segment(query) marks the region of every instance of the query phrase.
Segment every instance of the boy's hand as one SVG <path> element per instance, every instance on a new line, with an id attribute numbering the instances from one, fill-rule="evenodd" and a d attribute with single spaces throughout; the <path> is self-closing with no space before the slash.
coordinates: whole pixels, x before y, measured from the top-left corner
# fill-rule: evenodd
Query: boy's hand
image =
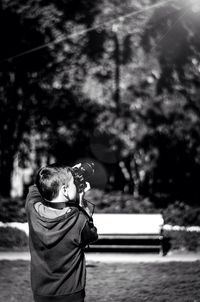
<path id="1" fill-rule="evenodd" d="M 88 182 L 86 182 L 86 187 L 83 192 L 79 193 L 79 205 L 82 206 L 83 205 L 84 207 L 84 196 L 87 191 L 91 189 L 90 183 Z"/>
<path id="2" fill-rule="evenodd" d="M 83 208 L 87 213 L 90 217 L 92 217 L 92 213 L 88 206 L 87 202 L 84 198 L 85 193 L 89 190 L 91 189 L 90 183 L 88 182 L 86 182 L 86 187 L 83 192 L 79 193 L 78 196 L 79 202 L 79 206 Z M 79 163 L 75 165 L 71 168 L 79 168 L 81 167 L 81 163 Z"/>
<path id="3" fill-rule="evenodd" d="M 92 213 L 89 208 L 87 204 L 87 202 L 84 198 L 85 193 L 89 190 L 90 190 L 91 186 L 90 186 L 89 182 L 86 182 L 86 186 L 87 185 L 83 192 L 79 193 L 79 205 L 86 211 L 89 216 L 92 216 Z"/>
<path id="4" fill-rule="evenodd" d="M 80 168 L 81 167 L 81 163 L 79 163 L 75 165 L 71 168 Z"/>

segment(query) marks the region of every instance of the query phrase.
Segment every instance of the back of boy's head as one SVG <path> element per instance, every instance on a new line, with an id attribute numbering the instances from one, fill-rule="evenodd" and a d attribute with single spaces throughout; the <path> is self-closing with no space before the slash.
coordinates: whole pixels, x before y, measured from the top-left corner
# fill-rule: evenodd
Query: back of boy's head
<path id="1" fill-rule="evenodd" d="M 58 196 L 60 188 L 63 186 L 61 185 L 67 185 L 72 176 L 71 172 L 69 167 L 63 166 L 57 166 L 54 164 L 42 168 L 39 170 L 36 176 L 36 180 L 35 182 L 38 189 L 40 193 L 43 198 L 49 201 L 51 201 Z"/>

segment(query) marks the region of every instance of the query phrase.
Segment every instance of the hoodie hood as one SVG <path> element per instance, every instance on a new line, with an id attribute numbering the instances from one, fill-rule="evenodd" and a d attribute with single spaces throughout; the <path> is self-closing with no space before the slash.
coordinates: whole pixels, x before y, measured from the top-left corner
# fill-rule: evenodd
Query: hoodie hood
<path id="1" fill-rule="evenodd" d="M 79 215 L 79 211 L 76 207 L 72 207 L 70 212 L 68 212 L 60 216 L 53 218 L 49 218 L 41 216 L 37 211 L 35 207 L 36 203 L 42 203 L 42 198 L 36 186 L 34 185 L 29 189 L 29 193 L 27 197 L 26 204 L 27 211 L 29 222 L 29 227 L 33 234 L 35 234 L 40 241 L 47 247 L 51 246 L 58 243 L 73 227 L 77 220 Z"/>

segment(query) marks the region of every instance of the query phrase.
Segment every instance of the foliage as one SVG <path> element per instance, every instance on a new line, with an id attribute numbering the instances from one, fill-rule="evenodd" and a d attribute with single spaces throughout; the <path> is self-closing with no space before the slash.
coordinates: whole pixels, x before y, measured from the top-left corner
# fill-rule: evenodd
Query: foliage
<path id="1" fill-rule="evenodd" d="M 18 198 L 14 199 L 8 198 L 2 198 L 1 196 L 0 201 L 0 209 L 1 207 L 0 216 L 0 221 L 3 222 L 25 222 L 26 220 L 25 203 L 23 199 Z"/>
<path id="2" fill-rule="evenodd" d="M 191 95 L 192 90 L 195 95 L 198 87 L 198 67 L 200 46 L 198 36 L 198 32 L 200 24 L 199 19 L 199 9 L 194 9 L 194 5 L 193 1 L 171 1 L 163 6 L 159 7 L 153 12 L 146 25 L 142 38 L 142 45 L 147 52 L 152 52 L 158 59 L 160 67 L 160 73 L 157 85 L 157 93 L 161 93 L 166 89 L 167 91 L 174 92 L 179 91 L 188 97 L 192 99 L 193 95 Z"/>
<path id="3" fill-rule="evenodd" d="M 28 238 L 26 234 L 22 231 L 16 228 L 8 227 L 0 227 L 0 248 L 20 248 L 27 247 L 28 245 Z"/>
<path id="4" fill-rule="evenodd" d="M 2 103 L 0 114 L 0 141 L 2 148 L 0 155 L 0 170 L 1 194 L 5 196 L 9 195 L 11 173 L 16 154 L 20 167 L 25 167 L 31 163 L 31 168 L 34 172 L 40 165 L 57 160 L 68 165 L 84 158 L 93 158 L 107 173 L 107 182 L 104 188 L 107 192 L 112 190 L 133 194 L 135 199 L 149 199 L 155 203 L 156 207 L 164 207 L 177 200 L 198 206 L 200 195 L 198 181 L 200 172 L 199 153 L 200 130 L 199 83 L 199 10 L 195 10 L 191 2 L 172 1 L 160 4 L 156 1 L 147 0 L 139 1 L 91 1 L 50 1 L 46 3 L 41 0 L 28 2 L 27 4 L 4 0 L 0 8 L 1 19 L 1 28 L 0 35 L 3 45 L 0 51 L 0 80 L 0 96 Z M 119 204 L 118 209 L 124 208 Z M 133 205 L 130 209 L 135 210 Z"/>
<path id="5" fill-rule="evenodd" d="M 165 209 L 163 211 L 163 215 L 165 223 L 166 224 L 176 225 L 181 226 L 200 226 L 200 208 L 198 207 L 193 207 L 186 204 L 185 203 L 176 201 L 175 203 L 170 205 Z"/>
<path id="6" fill-rule="evenodd" d="M 55 108 L 54 102 L 59 101 L 58 97 L 54 100 L 53 96 L 62 81 L 63 89 L 62 98 L 66 99 L 66 106 L 62 107 L 63 102 L 61 102 L 59 111 L 62 111 L 62 116 L 56 115 L 57 120 L 62 122 L 65 110 L 70 107 L 70 117 L 77 107 L 76 105 L 71 107 L 67 104 L 73 104 L 77 89 L 74 83 L 80 81 L 81 67 L 77 77 L 77 67 L 71 69 L 71 73 L 66 78 L 65 65 L 71 63 L 71 68 L 76 60 L 76 66 L 80 67 L 82 63 L 78 62 L 78 55 L 80 55 L 80 49 L 72 39 L 66 39 L 66 35 L 72 34 L 71 28 L 80 28 L 82 23 L 84 28 L 92 23 L 96 6 L 89 2 L 81 1 L 76 1 L 77 7 L 73 1 L 61 1 L 58 5 L 53 1 L 46 4 L 42 0 L 25 3 L 19 3 L 15 1 L 3 1 L 0 7 L 0 29 L 0 36 L 2 43 L 0 54 L 0 77 L 1 81 L 0 90 L 0 97 L 2 104 L 0 114 L 1 119 L 0 130 L 0 142 L 2 146 L 0 156 L 0 170 L 1 194 L 5 196 L 9 196 L 11 174 L 16 154 L 19 155 L 19 164 L 24 165 L 24 158 L 30 160 L 29 154 L 38 150 L 44 154 L 48 153 L 49 138 L 51 130 L 55 128 L 51 117 L 52 112 Z M 41 142 L 38 146 L 31 146 L 30 138 L 34 133 L 39 133 Z M 80 116 L 76 116 L 73 126 Z M 88 18 L 84 18 L 87 11 Z M 55 111 L 54 115 L 60 113 Z M 70 81 L 67 80 L 71 77 Z"/>
<path id="7" fill-rule="evenodd" d="M 95 189 L 97 190 L 92 190 L 86 194 L 86 199 L 91 202 L 95 205 L 95 213 L 155 213 L 160 211 L 161 210 L 155 208 L 153 204 L 147 199 L 137 199 L 132 196 L 134 195 L 124 194 L 119 191 L 116 191 L 108 193 L 104 193 L 106 192 L 99 190 Z"/>
<path id="8" fill-rule="evenodd" d="M 164 234 L 165 238 L 168 238 L 170 246 L 170 250 L 181 250 L 199 252 L 200 250 L 200 239 L 199 232 L 191 232 L 180 230 L 178 231 L 165 231 Z"/>
<path id="9" fill-rule="evenodd" d="M 138 149 L 141 149 L 146 158 L 142 160 L 141 166 L 144 170 L 144 174 L 143 181 L 140 188 L 142 194 L 149 196 L 156 204 L 160 202 L 160 206 L 165 206 L 169 203 L 179 200 L 189 204 L 198 205 L 200 193 L 198 183 L 198 179 L 200 174 L 199 157 L 199 113 L 199 90 L 198 86 L 199 78 L 199 45 L 198 41 L 199 15 L 199 10 L 192 10 L 192 2 L 188 3 L 174 1 L 156 9 L 155 10 L 147 23 L 141 39 L 142 45 L 150 58 L 151 56 L 157 59 L 159 68 L 155 69 L 155 76 L 154 81 L 156 94 L 153 100 L 151 95 L 146 107 L 143 103 L 142 113 L 142 117 L 145 126 L 141 130 L 143 132 L 139 139 Z"/>
<path id="10" fill-rule="evenodd" d="M 34 30 L 35 23 L 35 19 L 28 17 L 24 6 L 19 6 L 12 2 L 2 1 L 0 9 L 0 37 L 2 42 L 2 46 L 0 52 L 0 77 L 1 83 L 0 96 L 1 102 L 0 121 L 0 141 L 1 145 L 0 160 L 0 170 L 1 194 L 6 195 L 10 188 L 10 176 L 13 166 L 14 156 L 19 147 L 20 142 L 22 138 L 23 132 L 27 130 L 27 119 L 29 120 L 31 115 L 34 102 L 42 92 L 38 84 L 38 80 L 42 77 L 49 61 L 49 57 L 44 52 L 38 56 L 34 53 L 31 60 L 25 55 L 22 60 L 7 59 L 36 46 L 36 43 L 44 43 L 44 37 L 36 26 Z M 29 34 L 31 31 L 32 35 Z"/>
<path id="11" fill-rule="evenodd" d="M 151 4 L 146 1 L 142 3 L 135 2 L 131 7 L 129 1 L 124 5 L 113 1 L 109 4 L 102 3 L 102 11 L 96 19 L 97 24 L 100 17 L 105 21 L 121 15 L 121 19 L 109 23 L 103 27 L 90 33 L 89 38 L 90 47 L 86 51 L 92 63 L 89 78 L 89 83 L 93 83 L 95 90 L 88 86 L 87 91 L 93 99 L 98 93 L 101 97 L 101 101 L 105 103 L 107 98 L 110 105 L 98 117 L 102 136 L 109 132 L 110 137 L 108 148 L 112 146 L 118 154 L 116 163 L 123 166 L 122 170 L 126 186 L 120 188 L 123 192 L 128 185 L 128 192 L 149 198 L 158 206 L 166 206 L 177 199 L 192 204 L 198 204 L 200 193 L 198 187 L 198 180 L 200 172 L 199 159 L 199 110 L 198 93 L 199 47 L 197 34 L 199 26 L 198 11 L 196 13 L 188 8 L 192 5 L 175 1 L 156 7 L 148 14 L 135 14 L 133 18 L 122 18 L 127 12 L 125 7 L 133 12 Z M 127 52 L 125 62 L 123 59 L 124 51 Z M 111 188 L 115 190 L 119 189 L 119 182 L 116 187 Z M 113 91 L 109 88 L 112 81 Z M 133 183 L 132 187 L 128 182 Z"/>
<path id="12" fill-rule="evenodd" d="M 145 160 L 141 161 L 140 169 L 143 169 L 143 181 L 140 187 L 141 192 L 145 195 L 149 196 L 156 204 L 160 203 L 160 207 L 165 206 L 170 202 L 177 200 L 185 201 L 191 204 L 198 204 L 199 197 L 198 180 L 200 171 L 199 158 L 199 150 L 198 141 L 200 126 L 198 117 L 188 106 L 187 100 L 177 94 L 176 98 L 168 95 L 164 97 L 159 97 L 152 101 L 143 109 L 141 113 L 144 117 L 149 116 L 145 120 L 145 125 L 139 129 L 141 134 L 137 139 L 138 147 L 145 156 Z"/>

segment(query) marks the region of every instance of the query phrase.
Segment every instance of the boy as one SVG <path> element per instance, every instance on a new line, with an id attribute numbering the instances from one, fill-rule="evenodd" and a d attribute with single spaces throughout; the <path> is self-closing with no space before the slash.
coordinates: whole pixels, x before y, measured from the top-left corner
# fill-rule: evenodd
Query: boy
<path id="1" fill-rule="evenodd" d="M 86 271 L 84 251 L 83 250 L 86 245 L 98 239 L 97 231 L 93 224 L 92 215 L 83 198 L 84 193 L 77 194 L 77 188 L 75 184 L 72 169 L 68 167 L 58 167 L 51 165 L 39 170 L 36 179 L 36 184 L 30 188 L 26 201 L 26 209 L 29 227 L 29 241 L 31 256 L 31 284 L 35 302 L 84 302 L 85 293 Z M 79 196 L 79 202 L 76 201 Z"/>

